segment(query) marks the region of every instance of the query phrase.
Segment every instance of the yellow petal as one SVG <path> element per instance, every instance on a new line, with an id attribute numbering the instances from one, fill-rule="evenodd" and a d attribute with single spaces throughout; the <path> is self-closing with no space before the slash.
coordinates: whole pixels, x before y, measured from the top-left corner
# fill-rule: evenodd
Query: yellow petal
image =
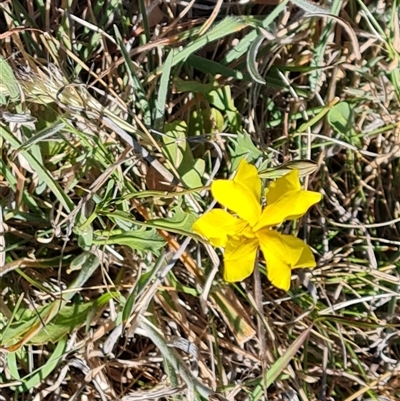
<path id="1" fill-rule="evenodd" d="M 253 229 L 256 231 L 264 227 L 277 225 L 286 220 L 294 220 L 304 215 L 311 206 L 317 203 L 321 200 L 322 194 L 311 191 L 297 190 L 287 192 L 272 203 L 267 205 L 264 209 L 261 217 L 258 223 Z"/>
<path id="2" fill-rule="evenodd" d="M 292 171 L 279 178 L 270 184 L 266 192 L 266 198 L 267 204 L 271 204 L 277 201 L 280 197 L 284 195 L 290 191 L 297 191 L 301 190 L 301 187 L 299 179 L 299 171 L 296 169 Z"/>
<path id="3" fill-rule="evenodd" d="M 214 209 L 204 215 L 194 222 L 192 229 L 195 233 L 199 234 L 208 240 L 214 247 L 225 247 L 228 235 L 235 235 L 241 231 L 246 227 L 247 223 L 233 216 L 229 213 L 221 209 Z"/>
<path id="4" fill-rule="evenodd" d="M 261 196 L 261 179 L 259 178 L 258 171 L 256 167 L 250 164 L 243 158 L 240 163 L 236 174 L 233 181 L 242 185 L 247 188 L 248 192 L 252 193 L 256 199 L 260 202 Z"/>
<path id="5" fill-rule="evenodd" d="M 261 206 L 260 202 L 261 190 L 261 181 L 258 175 L 257 169 L 253 166 L 242 160 L 239 166 L 237 174 L 233 180 L 217 180 L 212 183 L 211 189 L 213 197 L 222 205 L 234 212 L 240 217 L 246 221 L 252 226 L 254 226 L 261 216 Z"/>
<path id="6" fill-rule="evenodd" d="M 241 281 L 250 276 L 254 269 L 258 246 L 258 239 L 254 237 L 250 238 L 241 236 L 236 236 L 234 237 L 229 237 L 225 248 L 224 259 L 224 269 L 223 276 L 225 281 L 230 282 L 236 282 Z"/>
<path id="7" fill-rule="evenodd" d="M 268 278 L 275 287 L 282 289 L 286 291 L 290 288 L 291 269 L 302 267 L 316 267 L 316 262 L 309 246 L 300 239 L 290 235 L 282 235 L 272 230 L 264 229 L 257 232 L 257 236 L 260 242 L 260 246 L 266 261 Z"/>
<path id="8" fill-rule="evenodd" d="M 296 260 L 297 256 L 292 259 L 290 265 L 291 269 L 302 268 L 315 268 L 316 264 L 315 258 L 310 247 L 302 240 L 294 236 L 290 235 L 280 235 L 281 239 L 286 245 L 289 248 L 293 250 L 293 256 L 299 254 L 298 260 Z"/>

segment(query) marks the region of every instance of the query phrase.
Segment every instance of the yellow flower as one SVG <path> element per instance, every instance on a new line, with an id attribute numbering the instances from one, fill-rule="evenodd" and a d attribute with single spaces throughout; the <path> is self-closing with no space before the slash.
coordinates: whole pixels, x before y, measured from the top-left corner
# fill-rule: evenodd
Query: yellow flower
<path id="1" fill-rule="evenodd" d="M 304 215 L 311 206 L 321 200 L 321 194 L 301 189 L 298 170 L 294 170 L 271 183 L 266 193 L 267 206 L 263 209 L 260 202 L 261 196 L 261 180 L 255 167 L 242 160 L 240 164 L 236 175 L 233 180 L 217 180 L 212 183 L 211 190 L 213 197 L 222 205 L 236 214 L 235 216 L 222 209 L 215 209 L 203 215 L 193 225 L 193 231 L 201 235 L 209 241 L 213 246 L 225 248 L 224 257 L 224 281 L 233 282 L 241 281 L 250 276 L 254 269 L 258 248 L 260 247 L 266 261 L 268 278 L 274 286 L 287 291 L 290 287 L 291 269 L 302 267 L 312 268 L 316 266 L 316 262 L 309 246 L 301 240 L 291 235 L 282 235 L 272 228 L 287 220 L 294 220 Z"/>

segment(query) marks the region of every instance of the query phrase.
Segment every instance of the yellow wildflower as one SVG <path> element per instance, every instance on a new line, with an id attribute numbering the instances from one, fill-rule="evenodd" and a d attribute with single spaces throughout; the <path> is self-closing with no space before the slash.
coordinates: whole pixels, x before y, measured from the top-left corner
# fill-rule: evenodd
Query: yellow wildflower
<path id="1" fill-rule="evenodd" d="M 294 170 L 271 183 L 266 192 L 267 205 L 263 210 L 260 202 L 261 196 L 261 180 L 255 167 L 243 160 L 240 164 L 236 175 L 233 180 L 217 180 L 212 183 L 211 190 L 213 197 L 222 205 L 236 214 L 235 216 L 222 209 L 215 209 L 203 215 L 193 225 L 193 231 L 201 235 L 209 241 L 213 246 L 225 248 L 224 257 L 224 281 L 233 282 L 241 281 L 250 276 L 254 269 L 258 248 L 260 247 L 266 261 L 268 278 L 274 286 L 286 291 L 290 288 L 291 270 L 299 267 L 312 268 L 317 265 L 311 250 L 307 244 L 300 239 L 293 236 L 280 234 L 273 228 L 286 220 L 294 220 L 304 215 L 311 206 L 321 200 L 321 194 L 301 189 L 298 170 Z"/>

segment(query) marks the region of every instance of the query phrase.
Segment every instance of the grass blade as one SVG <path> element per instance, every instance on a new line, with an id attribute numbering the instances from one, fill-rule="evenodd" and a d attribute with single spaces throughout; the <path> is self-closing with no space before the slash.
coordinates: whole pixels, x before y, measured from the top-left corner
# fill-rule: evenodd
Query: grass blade
<path id="1" fill-rule="evenodd" d="M 264 392 L 264 388 L 267 389 L 276 381 L 279 376 L 290 362 L 295 355 L 306 340 L 312 329 L 312 325 L 305 330 L 301 334 L 290 346 L 287 350 L 271 367 L 267 372 L 265 379 L 261 381 L 261 383 L 256 386 L 252 394 L 252 401 L 257 401 L 263 396 Z"/>

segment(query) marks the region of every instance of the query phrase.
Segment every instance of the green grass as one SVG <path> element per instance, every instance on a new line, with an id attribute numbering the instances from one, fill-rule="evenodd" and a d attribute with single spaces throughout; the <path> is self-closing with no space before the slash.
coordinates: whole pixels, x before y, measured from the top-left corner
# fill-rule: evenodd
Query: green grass
<path id="1" fill-rule="evenodd" d="M 148 2 L 66 2 L 67 10 L 58 9 L 54 3 L 11 0 L 0 4 L 0 208 L 0 357 L 0 397 L 5 400 L 86 399 L 118 400 L 185 399 L 273 400 L 283 396 L 301 400 L 400 400 L 399 292 L 400 284 L 400 63 L 399 2 L 336 0 L 316 6 L 304 0 L 269 6 L 256 1 L 242 5 L 225 2 L 196 2 L 188 9 L 165 1 L 146 9 Z M 257 166 L 266 184 L 289 169 L 292 161 L 311 160 L 316 163 L 299 163 L 306 188 L 323 193 L 323 200 L 299 224 L 287 223 L 281 228 L 306 240 L 315 252 L 318 265 L 313 271 L 293 272 L 292 289 L 286 294 L 270 286 L 260 259 L 262 300 L 255 295 L 253 279 L 232 285 L 222 281 L 221 252 L 205 246 L 191 230 L 192 222 L 212 205 L 208 187 L 214 178 L 229 178 L 243 157 Z"/>

